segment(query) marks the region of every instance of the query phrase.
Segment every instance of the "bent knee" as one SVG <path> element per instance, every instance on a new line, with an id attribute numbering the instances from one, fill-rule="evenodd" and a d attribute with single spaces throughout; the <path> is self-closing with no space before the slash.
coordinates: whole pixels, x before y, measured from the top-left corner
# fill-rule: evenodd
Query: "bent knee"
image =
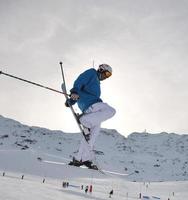
<path id="1" fill-rule="evenodd" d="M 109 117 L 113 117 L 116 113 L 116 110 L 112 107 L 110 107 L 108 111 L 109 113 Z"/>
<path id="2" fill-rule="evenodd" d="M 112 109 L 112 115 L 113 117 L 116 113 L 116 111 L 113 107 Z"/>

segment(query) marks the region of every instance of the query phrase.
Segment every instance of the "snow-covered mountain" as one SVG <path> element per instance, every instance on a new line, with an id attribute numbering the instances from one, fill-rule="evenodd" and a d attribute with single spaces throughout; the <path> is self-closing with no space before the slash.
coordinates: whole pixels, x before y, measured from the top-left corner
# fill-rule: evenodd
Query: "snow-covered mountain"
<path id="1" fill-rule="evenodd" d="M 115 170 L 122 173 L 133 174 L 126 178 L 135 181 L 154 181 L 177 180 L 188 180 L 188 135 L 180 135 L 172 133 L 169 134 L 164 132 L 159 134 L 139 133 L 132 133 L 127 138 L 118 133 L 117 130 L 101 129 L 101 133 L 97 141 L 95 149 L 97 159 L 101 167 L 110 170 Z M 54 161 L 61 161 L 66 158 L 71 159 L 71 156 L 77 152 L 82 135 L 79 133 L 65 133 L 61 131 L 54 131 L 43 128 L 24 125 L 14 120 L 0 116 L 0 170 L 17 170 L 22 164 L 22 168 L 27 172 L 27 168 L 37 168 L 37 156 L 41 156 Z"/>

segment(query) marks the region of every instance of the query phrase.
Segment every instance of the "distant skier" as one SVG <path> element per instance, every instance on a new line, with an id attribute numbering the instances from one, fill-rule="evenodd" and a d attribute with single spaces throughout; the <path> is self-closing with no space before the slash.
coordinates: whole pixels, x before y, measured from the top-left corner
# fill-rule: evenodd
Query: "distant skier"
<path id="1" fill-rule="evenodd" d="M 109 193 L 109 198 L 111 198 L 113 194 L 113 188 Z"/>
<path id="2" fill-rule="evenodd" d="M 87 185 L 85 188 L 85 193 L 87 194 L 89 187 Z"/>
<path id="3" fill-rule="evenodd" d="M 89 189 L 90 194 L 91 194 L 93 190 L 93 186 L 91 185 L 90 184 Z"/>
<path id="4" fill-rule="evenodd" d="M 116 113 L 115 109 L 110 106 L 106 103 L 104 103 L 100 97 L 101 93 L 100 82 L 108 78 L 112 75 L 112 69 L 109 65 L 105 64 L 101 64 L 97 70 L 93 68 L 89 69 L 85 71 L 81 74 L 79 76 L 75 81 L 72 89 L 70 90 L 71 94 L 70 98 L 64 103 L 68 107 L 77 103 L 79 108 L 83 113 L 79 119 L 80 123 L 84 126 L 84 132 L 86 136 L 86 141 L 84 137 L 80 145 L 79 151 L 77 155 L 69 164 L 70 165 L 78 166 L 84 165 L 92 169 L 98 169 L 96 165 L 93 164 L 92 160 L 94 159 L 94 155 L 93 150 L 96 139 L 99 134 L 100 130 L 100 126 L 102 122 L 112 117 Z"/>

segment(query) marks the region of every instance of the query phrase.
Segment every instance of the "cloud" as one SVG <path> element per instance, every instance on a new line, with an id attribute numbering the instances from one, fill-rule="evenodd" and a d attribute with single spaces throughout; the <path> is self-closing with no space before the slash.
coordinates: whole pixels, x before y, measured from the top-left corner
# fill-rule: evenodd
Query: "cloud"
<path id="1" fill-rule="evenodd" d="M 107 83 L 108 89 L 104 90 L 103 95 L 105 99 L 116 106 L 119 112 L 115 124 L 123 130 L 132 130 L 137 127 L 139 129 L 162 129 L 163 127 L 175 130 L 179 125 L 175 124 L 177 120 L 173 119 L 172 128 L 170 126 L 171 121 L 167 113 L 171 113 L 172 107 L 175 114 L 181 110 L 184 120 L 181 118 L 184 128 L 187 122 L 186 117 L 187 103 L 188 97 L 187 86 L 188 82 L 187 77 L 188 72 L 187 67 L 188 60 L 187 56 L 188 40 L 187 11 L 188 5 L 188 1 L 176 1 L 172 0 L 162 1 L 141 0 L 136 1 L 128 0 L 124 1 L 104 0 L 81 0 L 77 1 L 73 0 L 47 0 L 43 1 L 39 0 L 29 1 L 24 0 L 14 1 L 5 0 L 7 1 L 0 1 L 0 39 L 1 45 L 0 49 L 1 63 L 5 70 L 33 79 L 38 82 L 50 84 L 56 88 L 60 82 L 58 67 L 58 63 L 62 58 L 66 66 L 67 81 L 70 86 L 74 78 L 95 60 L 96 65 L 102 62 L 106 62 L 112 65 L 114 69 L 113 79 Z M 7 81 L 5 85 L 0 84 L 4 92 L 4 100 L 11 98 L 12 91 L 6 92 L 12 83 Z M 35 95 L 41 98 L 40 94 L 29 92 L 27 94 L 31 102 Z M 122 95 L 121 100 L 117 100 L 116 94 L 109 98 L 109 93 L 115 93 Z M 11 109 L 2 108 L 2 112 L 11 114 Z M 22 94 L 25 88 L 18 90 L 18 86 L 17 91 L 18 95 Z M 60 116 L 57 106 L 53 112 Z M 127 123 L 125 128 L 123 121 L 126 115 Z M 143 117 L 142 120 L 137 117 L 139 113 Z M 19 109 L 19 101 L 14 103 Z M 41 107 L 34 102 L 33 106 Z M 48 114 L 40 113 L 47 118 Z M 49 124 L 57 123 L 49 120 Z M 50 100 L 51 105 L 54 103 Z M 165 126 L 165 121 L 168 126 Z"/>

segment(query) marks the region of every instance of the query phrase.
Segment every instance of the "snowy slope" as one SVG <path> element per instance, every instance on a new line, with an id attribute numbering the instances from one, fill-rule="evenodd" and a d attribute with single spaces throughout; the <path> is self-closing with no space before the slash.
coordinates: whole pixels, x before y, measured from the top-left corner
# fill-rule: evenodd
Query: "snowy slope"
<path id="1" fill-rule="evenodd" d="M 0 199 L 5 200 L 34 200 L 74 200 L 87 200 L 91 199 L 98 200 L 105 200 L 109 199 L 109 192 L 113 187 L 114 193 L 111 199 L 122 200 L 133 200 L 138 199 L 140 193 L 147 198 L 141 198 L 146 200 L 168 200 L 168 198 L 171 200 L 184 200 L 188 199 L 188 191 L 187 193 L 188 181 L 180 182 L 146 183 L 129 182 L 119 179 L 88 179 L 84 178 L 74 179 L 69 179 L 70 186 L 67 188 L 62 188 L 62 180 L 56 179 L 49 179 L 43 184 L 40 177 L 32 176 L 26 176 L 22 181 L 18 174 L 14 174 L 12 173 L 4 177 L 0 177 Z M 80 188 L 81 185 L 85 186 L 92 184 L 93 188 L 93 192 L 86 194 L 85 191 Z"/>
<path id="2" fill-rule="evenodd" d="M 96 156 L 102 168 L 119 171 L 119 172 L 133 174 L 126 178 L 127 179 L 135 181 L 149 181 L 182 180 L 188 180 L 188 135 L 183 135 L 163 133 L 156 134 L 140 133 L 132 133 L 126 138 L 120 134 L 115 130 L 101 129 L 101 134 L 97 142 L 95 149 Z M 65 133 L 61 131 L 54 131 L 43 128 L 26 126 L 14 120 L 0 116 L 0 169 L 3 170 L 26 172 L 32 174 L 49 176 L 57 178 L 61 174 L 63 178 L 70 173 L 67 167 L 64 167 L 66 173 L 61 173 L 62 166 L 55 166 L 56 172 L 52 174 L 51 170 L 53 166 L 47 165 L 43 165 L 35 159 L 39 156 L 50 160 L 59 161 L 65 161 L 65 158 L 71 159 L 70 155 L 74 155 L 78 149 L 79 143 L 82 137 L 80 133 Z M 83 169 L 77 169 L 82 174 Z M 83 173 L 87 177 L 87 172 Z"/>

